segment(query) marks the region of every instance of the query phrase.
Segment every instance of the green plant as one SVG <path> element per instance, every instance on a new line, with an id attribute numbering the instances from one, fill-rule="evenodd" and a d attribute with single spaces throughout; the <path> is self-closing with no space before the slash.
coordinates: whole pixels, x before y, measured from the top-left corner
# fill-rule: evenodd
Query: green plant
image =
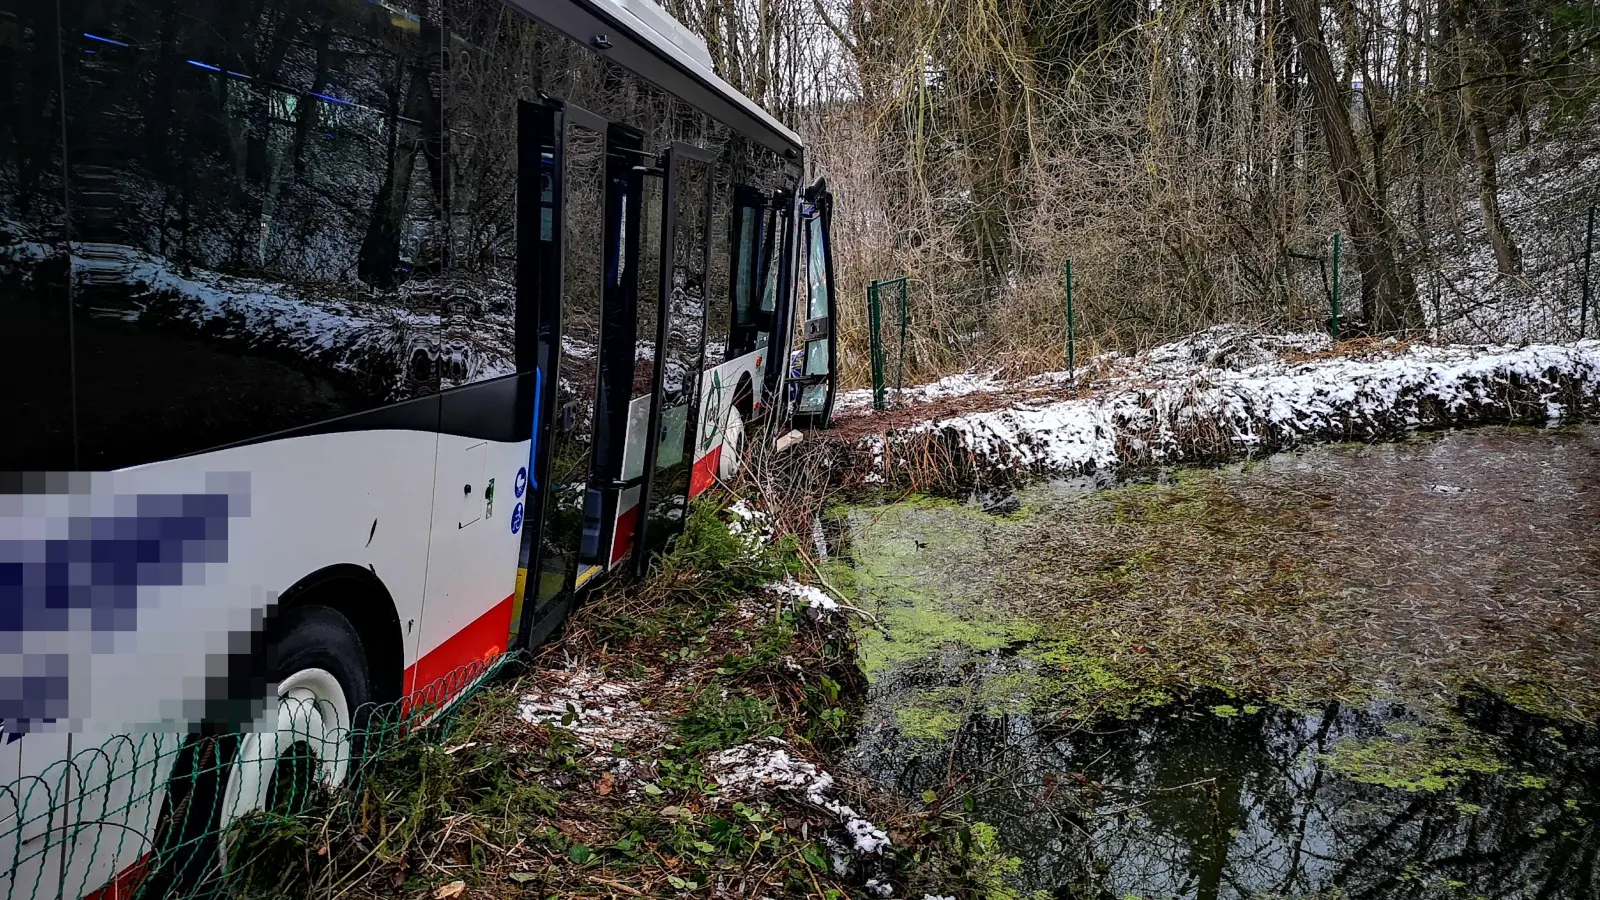
<path id="1" fill-rule="evenodd" d="M 740 693 L 732 693 L 725 698 L 704 692 L 695 698 L 678 722 L 678 732 L 682 739 L 681 750 L 689 754 L 713 752 L 764 737 L 781 735 L 784 727 L 777 720 L 774 705 L 769 701 Z"/>

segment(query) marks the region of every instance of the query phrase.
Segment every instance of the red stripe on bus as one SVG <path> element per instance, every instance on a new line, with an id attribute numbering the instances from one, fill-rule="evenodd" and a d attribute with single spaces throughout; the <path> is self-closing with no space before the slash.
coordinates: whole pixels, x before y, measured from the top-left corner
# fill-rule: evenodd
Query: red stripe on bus
<path id="1" fill-rule="evenodd" d="M 632 545 L 640 514 L 640 505 L 636 504 L 631 508 L 625 511 L 618 516 L 616 523 L 611 564 L 615 565 L 624 559 L 632 549 Z"/>
<path id="2" fill-rule="evenodd" d="M 690 498 L 695 498 L 713 485 L 723 447 L 720 444 L 693 465 L 689 494 Z"/>
<path id="3" fill-rule="evenodd" d="M 417 691 L 430 688 L 441 679 L 474 664 L 485 665 L 506 650 L 515 598 L 513 593 L 467 626 L 448 638 L 406 670 L 403 681 L 407 687 L 408 695 L 415 697 Z M 463 676 L 469 679 L 481 674 L 481 670 L 477 672 L 462 672 Z"/>
<path id="4" fill-rule="evenodd" d="M 147 873 L 151 854 L 145 854 L 118 874 L 110 882 L 86 896 L 82 900 L 131 900 Z"/>

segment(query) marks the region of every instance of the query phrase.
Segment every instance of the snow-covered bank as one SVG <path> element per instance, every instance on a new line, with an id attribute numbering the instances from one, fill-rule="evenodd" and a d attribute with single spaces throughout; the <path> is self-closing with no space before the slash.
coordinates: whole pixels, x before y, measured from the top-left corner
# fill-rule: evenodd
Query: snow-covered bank
<path id="1" fill-rule="evenodd" d="M 1018 399 L 1001 407 L 907 421 L 903 410 L 896 426 L 873 430 L 868 419 L 856 419 L 848 428 L 854 454 L 871 454 L 869 481 L 908 473 L 935 457 L 977 480 L 993 475 L 1070 474 L 1219 459 L 1284 449 L 1319 441 L 1382 439 L 1420 428 L 1496 423 L 1554 424 L 1600 414 L 1600 341 L 1510 346 L 1376 344 L 1355 352 L 1318 345 L 1306 336 L 1252 335 L 1220 327 L 1136 357 L 1099 360 L 1083 396 L 1016 384 Z M 992 379 L 967 380 L 986 395 L 994 391 Z M 1035 385 L 1065 382 L 1059 375 L 1029 379 Z"/>

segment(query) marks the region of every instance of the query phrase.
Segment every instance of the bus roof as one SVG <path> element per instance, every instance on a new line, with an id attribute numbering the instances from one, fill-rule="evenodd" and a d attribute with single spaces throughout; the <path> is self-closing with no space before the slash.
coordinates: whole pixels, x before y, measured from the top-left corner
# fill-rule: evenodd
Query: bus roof
<path id="1" fill-rule="evenodd" d="M 786 140 L 798 147 L 803 144 L 799 135 L 779 121 L 759 105 L 723 80 L 714 72 L 713 63 L 704 39 L 690 31 L 653 0 L 588 0 L 629 32 L 631 35 L 744 109 Z"/>

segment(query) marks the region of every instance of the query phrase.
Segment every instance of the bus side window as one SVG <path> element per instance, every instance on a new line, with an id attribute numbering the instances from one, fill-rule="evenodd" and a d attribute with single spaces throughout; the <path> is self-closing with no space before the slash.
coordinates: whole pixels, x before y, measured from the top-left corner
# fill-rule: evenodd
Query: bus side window
<path id="1" fill-rule="evenodd" d="M 735 192 L 736 202 L 732 223 L 732 250 L 730 295 L 732 300 L 732 317 L 727 354 L 727 359 L 734 359 L 752 352 L 765 343 L 764 334 L 770 331 L 770 323 L 763 324 L 763 313 L 768 311 L 772 299 L 766 296 L 765 285 L 760 285 L 764 205 L 755 189 L 740 185 Z"/>
<path id="2" fill-rule="evenodd" d="M 372 16 L 358 0 L 284 6 L 191 4 L 168 25 L 126 1 L 70 5 L 74 24 L 62 33 L 66 169 L 74 291 L 73 346 L 79 469 L 112 469 L 214 448 L 438 393 L 498 364 L 469 340 L 480 297 L 439 290 L 444 259 L 441 167 L 428 165 L 443 142 L 437 96 L 425 87 L 439 54 L 438 34 L 398 15 Z"/>

